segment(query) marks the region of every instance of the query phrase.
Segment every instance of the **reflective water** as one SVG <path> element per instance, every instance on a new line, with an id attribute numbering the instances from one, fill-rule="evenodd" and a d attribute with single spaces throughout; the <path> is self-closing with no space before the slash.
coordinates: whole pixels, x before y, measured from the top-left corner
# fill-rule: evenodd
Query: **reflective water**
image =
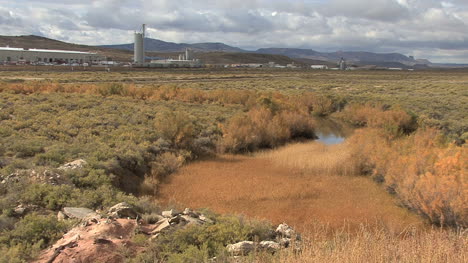
<path id="1" fill-rule="evenodd" d="M 332 120 L 326 119 L 317 118 L 316 121 L 317 124 L 316 129 L 316 133 L 318 137 L 317 141 L 321 142 L 328 145 L 337 144 L 343 143 L 348 136 L 352 133 L 352 129 L 348 126 L 342 123 L 337 122 Z"/>

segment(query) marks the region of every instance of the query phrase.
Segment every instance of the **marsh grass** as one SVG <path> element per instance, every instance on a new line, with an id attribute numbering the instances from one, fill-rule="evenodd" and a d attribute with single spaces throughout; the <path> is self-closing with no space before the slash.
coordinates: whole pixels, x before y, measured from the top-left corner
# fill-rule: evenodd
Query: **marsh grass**
<path id="1" fill-rule="evenodd" d="M 313 142 L 311 143 L 300 143 L 290 144 L 275 151 L 267 151 L 257 154 L 257 156 L 270 160 L 273 164 L 278 166 L 289 167 L 293 169 L 298 169 L 305 172 L 317 175 L 326 175 L 337 176 L 335 175 L 352 176 L 359 175 L 359 168 L 353 158 L 351 150 L 347 144 L 330 145 L 326 145 L 319 142 Z"/>
<path id="2" fill-rule="evenodd" d="M 468 236 L 466 231 L 448 231 L 440 229 L 422 230 L 418 230 L 410 228 L 398 233 L 393 232 L 383 227 L 362 225 L 358 231 L 352 234 L 345 231 L 337 232 L 331 236 L 327 232 L 326 227 L 320 226 L 310 230 L 309 234 L 305 234 L 306 237 L 302 253 L 298 254 L 288 251 L 280 254 L 278 262 L 294 263 L 299 262 L 343 262 L 358 263 L 362 262 L 377 263 L 385 263 L 389 262 L 396 263 L 409 263 L 418 262 L 422 263 L 443 262 L 447 262 L 462 263 L 468 261 Z"/>

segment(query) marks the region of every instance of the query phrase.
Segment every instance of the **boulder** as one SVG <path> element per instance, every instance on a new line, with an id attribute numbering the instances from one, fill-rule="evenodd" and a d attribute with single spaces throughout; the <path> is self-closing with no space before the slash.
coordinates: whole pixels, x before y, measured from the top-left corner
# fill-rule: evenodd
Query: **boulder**
<path id="1" fill-rule="evenodd" d="M 108 212 L 109 215 L 113 217 L 122 218 L 128 218 L 135 219 L 140 216 L 139 215 L 132 206 L 124 202 L 117 204 L 110 208 Z"/>
<path id="2" fill-rule="evenodd" d="M 281 245 L 279 243 L 272 241 L 261 241 L 259 244 L 259 249 L 273 254 L 274 253 L 281 249 Z"/>
<path id="3" fill-rule="evenodd" d="M 290 238 L 294 237 L 295 233 L 294 229 L 286 224 L 284 223 L 278 226 L 275 232 L 276 232 L 278 236 L 283 237 Z"/>
<path id="4" fill-rule="evenodd" d="M 156 223 L 158 226 L 149 234 L 155 235 L 153 234 L 157 234 L 165 230 L 168 230 L 171 226 L 169 219 L 165 218 Z"/>
<path id="5" fill-rule="evenodd" d="M 172 209 L 168 211 L 163 211 L 162 214 L 163 217 L 168 218 L 172 218 L 180 214 L 181 214 L 181 213 L 174 209 Z"/>
<path id="6" fill-rule="evenodd" d="M 63 170 L 69 170 L 80 169 L 84 167 L 87 163 L 85 160 L 79 159 L 65 164 L 59 167 L 58 169 Z"/>
<path id="7" fill-rule="evenodd" d="M 234 256 L 243 256 L 247 255 L 254 250 L 255 246 L 254 247 L 254 242 L 250 241 L 243 241 L 235 244 L 231 244 L 227 245 L 227 251 L 233 255 Z"/>
<path id="8" fill-rule="evenodd" d="M 99 217 L 99 215 L 94 211 L 90 209 L 86 208 L 66 207 L 64 207 L 62 212 L 66 217 L 74 219 L 83 219 L 91 217 Z"/>

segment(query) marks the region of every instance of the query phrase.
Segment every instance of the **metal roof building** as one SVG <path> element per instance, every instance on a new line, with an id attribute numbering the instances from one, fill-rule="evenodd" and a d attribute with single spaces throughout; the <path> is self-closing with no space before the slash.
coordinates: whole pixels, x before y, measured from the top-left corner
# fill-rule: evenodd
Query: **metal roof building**
<path id="1" fill-rule="evenodd" d="M 0 62 L 34 62 L 57 63 L 88 63 L 97 62 L 103 60 L 103 57 L 95 53 L 76 51 L 58 50 L 36 49 L 29 49 L 6 47 L 0 47 Z"/>

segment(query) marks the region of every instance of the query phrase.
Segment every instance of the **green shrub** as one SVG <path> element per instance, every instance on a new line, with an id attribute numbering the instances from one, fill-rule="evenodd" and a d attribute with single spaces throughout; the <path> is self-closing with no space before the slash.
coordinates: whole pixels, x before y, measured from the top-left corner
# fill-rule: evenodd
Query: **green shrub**
<path id="1" fill-rule="evenodd" d="M 95 189 L 101 186 L 107 185 L 111 185 L 113 181 L 113 176 L 106 173 L 106 170 L 100 169 L 82 168 L 84 169 L 70 170 L 65 173 L 65 174 L 71 181 L 76 187 L 83 188 L 93 188 Z"/>
<path id="2" fill-rule="evenodd" d="M 166 260 L 170 262 L 194 262 L 190 260 L 190 256 L 202 261 L 194 261 L 196 262 L 204 262 L 208 258 L 217 257 L 221 259 L 227 255 L 225 249 L 226 245 L 246 240 L 265 240 L 271 238 L 270 225 L 264 222 L 250 221 L 244 219 L 240 217 L 230 216 L 222 216 L 213 218 L 217 224 L 208 224 L 197 226 L 191 226 L 183 229 L 179 229 L 174 232 L 164 234 L 151 244 L 147 252 L 139 257 L 159 261 Z"/>
<path id="3" fill-rule="evenodd" d="M 180 111 L 175 111 L 177 112 L 167 110 L 158 114 L 154 124 L 155 130 L 159 134 L 161 138 L 168 140 L 174 145 L 180 148 L 189 148 L 196 134 L 195 126 L 191 119 L 191 117 L 185 113 Z"/>
<path id="4" fill-rule="evenodd" d="M 35 156 L 35 163 L 38 165 L 45 166 L 49 165 L 50 166 L 57 166 L 64 163 L 66 159 L 65 151 L 55 150 L 51 150 L 53 151 L 47 151 L 44 153 L 40 153 L 36 155 Z"/>
<path id="5" fill-rule="evenodd" d="M 33 204 L 50 209 L 54 210 L 58 210 L 67 205 L 71 201 L 79 197 L 79 190 L 69 185 L 63 185 L 57 186 L 46 184 L 32 184 L 25 189 L 21 196 L 21 200 L 25 203 Z"/>
<path id="6" fill-rule="evenodd" d="M 15 225 L 16 220 L 8 215 L 11 212 L 3 211 L 1 215 L 0 213 L 0 232 L 1 232 L 5 230 L 10 230 L 14 228 L 14 223 Z"/>
<path id="7" fill-rule="evenodd" d="M 36 154 L 44 152 L 44 143 L 41 141 L 36 140 L 32 140 L 16 139 L 14 143 L 11 147 L 11 150 L 15 152 L 16 153 L 16 157 L 22 158 L 35 156 Z"/>
<path id="8" fill-rule="evenodd" d="M 46 216 L 35 214 L 28 214 L 16 226 L 14 230 L 5 233 L 0 238 L 0 244 L 9 244 L 10 246 L 23 245 L 37 245 L 41 248 L 44 248 L 53 243 L 62 236 L 69 226 L 64 222 L 59 222 L 55 215 Z"/>
<path id="9" fill-rule="evenodd" d="M 100 95 L 105 97 L 115 95 L 124 95 L 125 89 L 126 88 L 122 85 L 124 84 L 114 83 L 110 83 L 112 84 L 107 84 L 103 85 L 98 88 L 98 92 Z"/>
<path id="10" fill-rule="evenodd" d="M 167 261 L 169 263 L 188 263 L 205 262 L 209 262 L 209 253 L 207 245 L 206 244 L 201 247 L 200 248 L 196 246 L 188 246 L 182 253 L 172 254 L 168 256 Z"/>

